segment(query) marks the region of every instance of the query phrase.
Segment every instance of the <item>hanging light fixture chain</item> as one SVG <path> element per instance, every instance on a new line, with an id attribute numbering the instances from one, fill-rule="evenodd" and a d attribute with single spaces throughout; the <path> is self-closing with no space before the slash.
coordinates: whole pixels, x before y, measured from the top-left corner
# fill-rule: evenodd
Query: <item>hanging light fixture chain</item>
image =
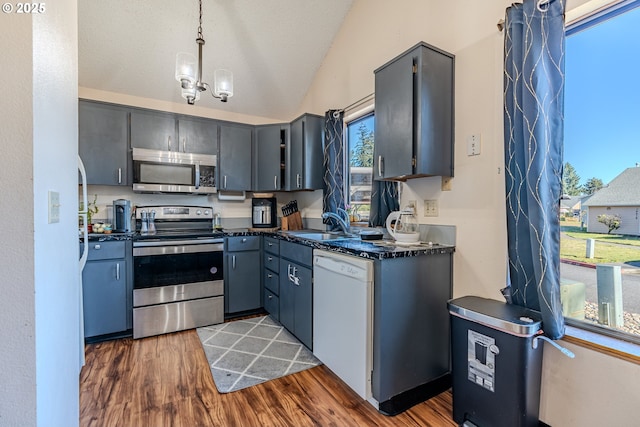
<path id="1" fill-rule="evenodd" d="M 202 0 L 199 0 L 199 17 L 198 36 L 197 36 L 199 39 L 203 39 L 202 28 Z"/>

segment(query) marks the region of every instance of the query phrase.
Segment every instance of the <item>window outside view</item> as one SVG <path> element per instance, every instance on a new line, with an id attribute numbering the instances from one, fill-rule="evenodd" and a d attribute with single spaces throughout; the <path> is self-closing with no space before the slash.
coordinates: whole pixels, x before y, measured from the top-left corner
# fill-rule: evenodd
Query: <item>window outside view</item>
<path id="1" fill-rule="evenodd" d="M 348 179 L 348 210 L 351 217 L 351 222 L 368 222 L 369 218 L 373 175 L 374 124 L 374 115 L 371 114 L 353 121 L 347 124 L 348 166 L 349 170 Z"/>
<path id="2" fill-rule="evenodd" d="M 563 198 L 560 209 L 561 241 L 561 298 L 565 318 L 584 324 L 594 325 L 598 331 L 609 333 L 640 342 L 640 138 L 640 82 L 637 77 L 640 55 L 640 8 L 635 8 L 620 15 L 571 34 L 566 38 L 565 134 L 563 184 Z"/>

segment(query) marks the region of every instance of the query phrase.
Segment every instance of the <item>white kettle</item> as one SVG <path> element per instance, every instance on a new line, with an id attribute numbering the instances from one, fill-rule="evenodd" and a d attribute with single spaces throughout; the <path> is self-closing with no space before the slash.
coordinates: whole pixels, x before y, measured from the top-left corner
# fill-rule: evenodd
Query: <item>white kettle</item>
<path id="1" fill-rule="evenodd" d="M 386 226 L 388 233 L 399 243 L 414 243 L 419 241 L 419 237 L 420 235 L 417 220 L 412 210 L 404 210 L 402 211 L 395 211 L 390 213 L 386 220 Z"/>

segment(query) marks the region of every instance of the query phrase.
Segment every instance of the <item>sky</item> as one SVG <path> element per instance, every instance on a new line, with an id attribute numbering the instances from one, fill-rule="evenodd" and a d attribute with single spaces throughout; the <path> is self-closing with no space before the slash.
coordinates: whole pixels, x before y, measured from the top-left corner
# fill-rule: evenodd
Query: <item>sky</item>
<path id="1" fill-rule="evenodd" d="M 605 185 L 626 169 L 640 163 L 640 6 L 619 16 L 567 37 L 566 41 L 565 74 L 565 109 L 564 162 L 569 162 L 576 170 L 583 184 L 592 177 L 600 178 Z"/>

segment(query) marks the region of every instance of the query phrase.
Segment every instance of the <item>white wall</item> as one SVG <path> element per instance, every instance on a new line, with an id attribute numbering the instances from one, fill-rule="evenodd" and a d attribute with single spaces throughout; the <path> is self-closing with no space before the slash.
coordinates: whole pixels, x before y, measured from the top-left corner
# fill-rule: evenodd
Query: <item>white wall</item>
<path id="1" fill-rule="evenodd" d="M 3 166 L 0 170 L 2 201 L 0 205 L 0 222 L 3 232 L 3 243 L 0 247 L 0 267 L 3 272 L 0 320 L 3 342 L 0 351 L 0 425 L 32 426 L 36 425 L 71 426 L 78 424 L 78 381 L 80 344 L 78 306 L 79 291 L 77 223 L 77 18 L 75 1 L 67 0 L 50 5 L 44 14 L 38 16 L 2 14 L 3 29 L 0 33 L 0 44 L 5 84 L 0 103 L 2 130 Z M 47 224 L 47 190 L 60 192 L 61 220 L 56 224 Z"/>
<path id="2" fill-rule="evenodd" d="M 2 16 L 2 30 L 0 34 L 0 54 L 4 76 L 17 76 L 4 84 L 0 101 L 0 122 L 2 126 L 0 133 L 0 146 L 3 152 L 0 174 L 0 228 L 2 232 L 2 243 L 0 247 L 0 270 L 2 274 L 0 289 L 3 295 L 0 304 L 0 326 L 2 341 L 0 348 L 0 425 L 15 425 L 34 426 L 36 421 L 36 365 L 35 302 L 34 298 L 35 284 L 34 277 L 33 164 L 32 95 L 33 91 L 32 60 L 32 20 L 25 16 L 10 16 Z"/>
<path id="3" fill-rule="evenodd" d="M 382 0 L 356 0 L 299 110 L 322 114 L 327 109 L 344 107 L 375 91 L 373 70 L 421 40 L 456 54 L 455 176 L 451 191 L 441 191 L 440 178 L 423 178 L 409 181 L 403 188 L 401 203 L 411 200 L 438 199 L 441 216 L 434 218 L 419 218 L 424 223 L 449 224 L 457 227 L 454 261 L 454 296 L 472 294 L 501 300 L 499 289 L 505 286 L 506 268 L 506 237 L 502 114 L 503 34 L 497 31 L 496 22 L 503 17 L 510 0 L 453 0 L 446 2 L 434 0 L 404 0 L 398 3 Z M 545 350 L 541 412 L 541 419 L 552 426 L 633 425 L 637 417 L 633 416 L 632 403 L 640 401 L 640 386 L 637 382 L 639 366 L 572 345 L 576 360 L 570 360 L 549 347 Z M 473 133 L 480 133 L 482 137 L 481 155 L 473 157 L 466 156 L 466 138 Z M 575 5 L 585 1 L 576 0 Z"/>

